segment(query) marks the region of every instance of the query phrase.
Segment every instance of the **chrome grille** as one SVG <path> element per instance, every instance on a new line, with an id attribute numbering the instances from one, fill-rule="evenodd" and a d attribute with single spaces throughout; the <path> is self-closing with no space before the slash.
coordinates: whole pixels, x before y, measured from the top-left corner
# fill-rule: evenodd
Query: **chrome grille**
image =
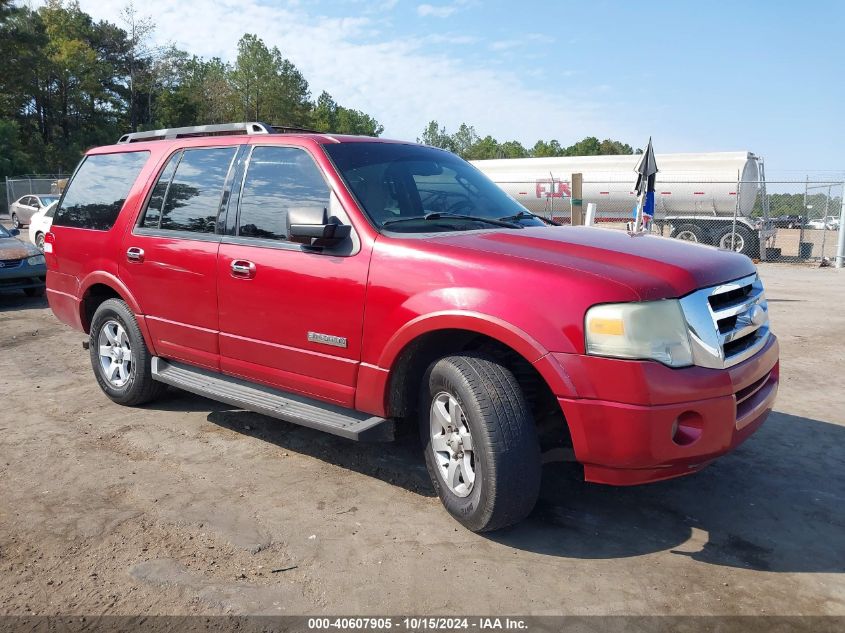
<path id="1" fill-rule="evenodd" d="M 688 326 L 695 364 L 703 367 L 724 368 L 732 366 L 752 356 L 764 346 L 770 335 L 767 303 L 761 280 L 756 274 L 738 280 L 694 292 L 680 300 Z"/>

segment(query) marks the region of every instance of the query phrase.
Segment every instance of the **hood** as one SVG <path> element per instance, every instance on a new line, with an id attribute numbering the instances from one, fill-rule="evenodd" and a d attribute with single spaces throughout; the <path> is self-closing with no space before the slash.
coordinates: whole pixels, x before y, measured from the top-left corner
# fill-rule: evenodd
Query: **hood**
<path id="1" fill-rule="evenodd" d="M 589 273 L 627 286 L 643 300 L 680 297 L 700 288 L 711 286 L 752 274 L 756 271 L 754 264 L 744 255 L 684 241 L 647 234 L 631 235 L 624 231 L 590 227 L 531 227 L 516 231 L 503 230 L 452 234 L 434 239 L 461 249 L 469 249 L 529 260 L 579 273 Z"/>
<path id="2" fill-rule="evenodd" d="M 9 259 L 21 259 L 42 253 L 34 245 L 22 241 L 13 237 L 0 237 L 0 259 L 6 260 Z"/>

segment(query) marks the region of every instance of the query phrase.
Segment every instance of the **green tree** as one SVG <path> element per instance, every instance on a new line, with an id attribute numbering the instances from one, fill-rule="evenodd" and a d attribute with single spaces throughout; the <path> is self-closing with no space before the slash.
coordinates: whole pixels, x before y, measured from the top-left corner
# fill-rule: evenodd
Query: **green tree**
<path id="1" fill-rule="evenodd" d="M 451 151 L 456 151 L 452 137 L 447 132 L 445 126 L 441 126 L 438 122 L 433 120 L 426 127 L 417 142 L 427 145 Z"/>
<path id="2" fill-rule="evenodd" d="M 311 114 L 311 127 L 319 131 L 346 134 L 373 136 L 379 136 L 383 131 L 383 126 L 370 116 L 360 111 L 343 107 L 336 103 L 329 93 L 323 91 L 316 101 Z"/>
<path id="3" fill-rule="evenodd" d="M 551 157 L 562 156 L 564 155 L 564 151 L 559 142 L 554 139 L 548 142 L 542 140 L 538 140 L 533 147 L 531 151 L 531 157 Z"/>
<path id="4" fill-rule="evenodd" d="M 131 0 L 121 11 L 121 19 L 125 32 L 125 49 L 124 56 L 127 75 L 128 93 L 129 125 L 132 132 L 136 131 L 140 122 L 151 120 L 154 75 L 152 71 L 155 52 L 150 43 L 151 36 L 155 30 L 155 25 L 150 17 L 140 15 Z"/>
<path id="5" fill-rule="evenodd" d="M 29 159 L 20 142 L 20 133 L 18 125 L 15 121 L 7 120 L 0 120 L 0 179 L 10 176 L 26 173 L 31 171 L 31 167 Z"/>
<path id="6" fill-rule="evenodd" d="M 517 141 L 507 141 L 499 145 L 499 158 L 523 158 L 531 156 L 529 152 L 522 144 Z"/>
<path id="7" fill-rule="evenodd" d="M 298 69 L 288 60 L 283 58 L 278 48 L 268 49 L 262 40 L 252 33 L 242 37 L 238 44 L 238 55 L 230 74 L 234 94 L 239 101 L 243 119 L 272 122 L 297 126 L 308 126 L 312 107 L 308 84 Z"/>

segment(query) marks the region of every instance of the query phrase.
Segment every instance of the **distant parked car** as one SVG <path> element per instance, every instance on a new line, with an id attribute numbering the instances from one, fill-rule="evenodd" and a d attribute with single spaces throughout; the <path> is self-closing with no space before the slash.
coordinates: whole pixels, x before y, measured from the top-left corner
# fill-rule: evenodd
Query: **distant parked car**
<path id="1" fill-rule="evenodd" d="M 15 238 L 19 233 L 18 229 L 8 230 L 0 224 L 0 290 L 23 290 L 28 297 L 41 296 L 45 293 L 46 272 L 45 256 L 32 244 L 24 242 Z"/>
<path id="2" fill-rule="evenodd" d="M 57 205 L 57 201 L 54 201 L 46 207 L 35 213 L 32 217 L 29 224 L 29 235 L 30 241 L 43 251 L 45 235 L 50 229 Z"/>
<path id="3" fill-rule="evenodd" d="M 59 196 L 47 194 L 43 195 L 29 195 L 23 196 L 10 205 L 10 213 L 14 229 L 18 229 L 29 224 L 33 215 L 58 200 Z"/>
<path id="4" fill-rule="evenodd" d="M 825 217 L 827 218 L 811 220 L 804 225 L 805 228 L 821 230 L 827 229 L 828 230 L 838 230 L 840 224 L 839 219 L 832 216 Z"/>
<path id="5" fill-rule="evenodd" d="M 772 218 L 773 222 L 777 228 L 790 228 L 788 229 L 799 228 L 803 223 L 805 219 L 798 215 L 788 214 L 787 215 L 783 215 Z"/>

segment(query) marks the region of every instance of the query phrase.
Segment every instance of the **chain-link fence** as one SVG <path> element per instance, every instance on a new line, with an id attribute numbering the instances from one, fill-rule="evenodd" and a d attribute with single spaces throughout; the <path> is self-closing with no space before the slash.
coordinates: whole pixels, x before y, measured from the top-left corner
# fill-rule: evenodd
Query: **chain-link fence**
<path id="1" fill-rule="evenodd" d="M 9 218 L 11 206 L 25 196 L 32 195 L 60 195 L 64 180 L 68 177 L 57 173 L 56 175 L 41 175 L 23 176 L 11 178 L 7 177 L 4 183 L 0 183 L 3 189 L 0 199 L 0 215 Z"/>
<path id="2" fill-rule="evenodd" d="M 657 183 L 655 194 L 655 213 L 647 228 L 656 234 L 736 250 L 756 259 L 777 262 L 792 262 L 832 260 L 836 255 L 843 191 L 843 182 L 806 181 L 705 181 L 686 175 L 673 174 L 671 182 Z M 590 208 L 593 225 L 626 231 L 636 214 L 637 197 L 631 180 L 586 180 L 582 183 L 581 208 L 585 222 Z M 550 179 L 501 182 L 497 184 L 533 212 L 564 224 L 571 224 L 573 195 L 570 181 Z"/>

